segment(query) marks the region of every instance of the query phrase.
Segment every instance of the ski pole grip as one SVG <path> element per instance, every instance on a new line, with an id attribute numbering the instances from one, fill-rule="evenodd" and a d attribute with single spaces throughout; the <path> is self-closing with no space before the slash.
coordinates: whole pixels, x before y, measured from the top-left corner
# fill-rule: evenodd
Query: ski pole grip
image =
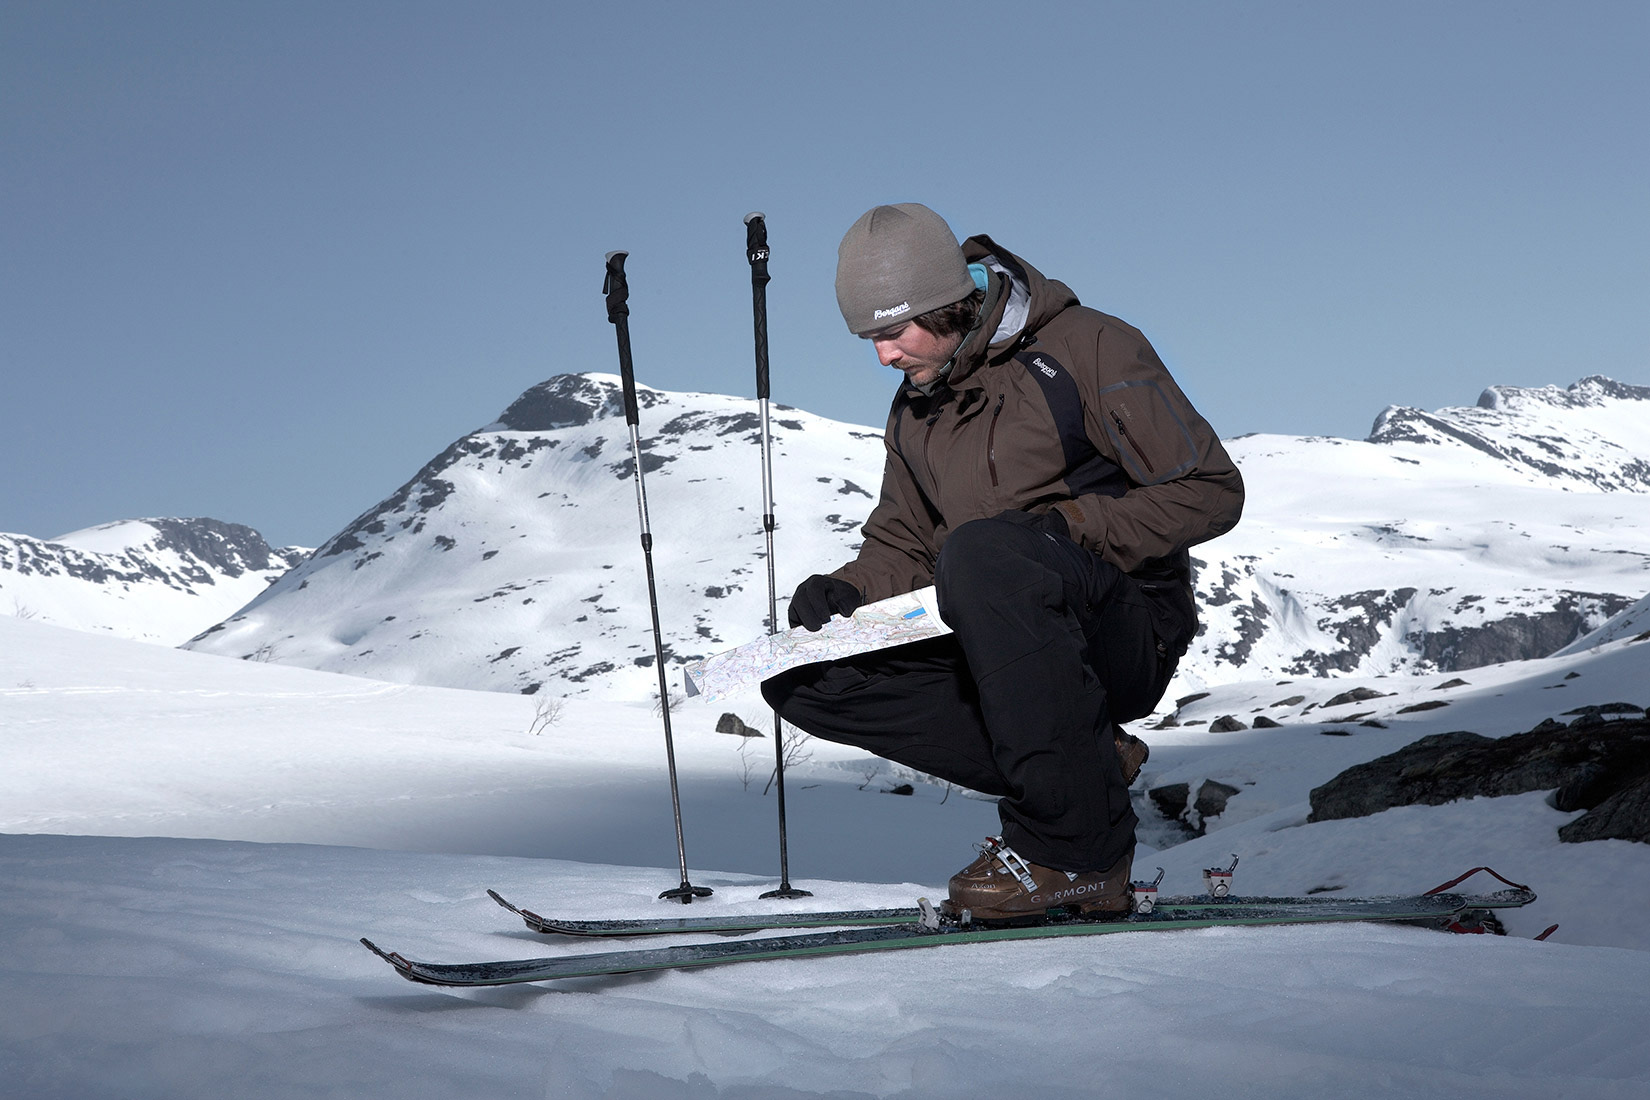
<path id="1" fill-rule="evenodd" d="M 769 257 L 769 251 L 764 213 L 752 212 L 744 218 L 747 229 L 747 258 L 753 268 L 753 278 L 756 277 L 756 269 L 760 269 L 761 276 L 765 281 L 767 277 L 766 265 Z"/>
<path id="2" fill-rule="evenodd" d="M 756 386 L 758 399 L 765 400 L 769 397 L 769 367 L 767 341 L 766 284 L 771 280 L 768 271 L 769 248 L 764 214 L 753 211 L 744 218 L 747 229 L 747 255 L 752 271 L 753 307 L 756 353 Z"/>
<path id="3" fill-rule="evenodd" d="M 620 317 L 628 316 L 628 286 L 624 269 L 624 262 L 628 255 L 628 251 L 616 250 L 605 254 L 606 267 L 603 287 L 610 323 L 617 324 Z"/>
<path id="4" fill-rule="evenodd" d="M 606 296 L 609 322 L 615 325 L 627 424 L 633 426 L 640 422 L 628 328 L 628 285 L 624 270 L 624 263 L 628 252 L 617 250 L 607 253 L 603 292 Z"/>

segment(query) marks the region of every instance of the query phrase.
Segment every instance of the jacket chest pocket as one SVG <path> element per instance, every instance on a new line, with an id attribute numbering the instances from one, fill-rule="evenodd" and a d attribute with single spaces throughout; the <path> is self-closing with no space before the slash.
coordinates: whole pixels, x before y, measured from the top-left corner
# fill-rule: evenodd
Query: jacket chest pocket
<path id="1" fill-rule="evenodd" d="M 1196 466 L 1198 457 L 1193 436 L 1188 426 L 1157 382 L 1148 380 L 1133 380 L 1101 389 L 1102 421 L 1110 441 L 1135 482 L 1144 485 L 1158 484 L 1176 478 Z"/>

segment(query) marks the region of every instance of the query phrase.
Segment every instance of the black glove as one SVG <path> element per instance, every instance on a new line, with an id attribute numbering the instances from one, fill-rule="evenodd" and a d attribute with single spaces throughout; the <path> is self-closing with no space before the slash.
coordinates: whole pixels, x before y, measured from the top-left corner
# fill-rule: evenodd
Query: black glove
<path id="1" fill-rule="evenodd" d="M 791 599 L 788 611 L 788 619 L 792 627 L 804 626 L 810 631 L 818 631 L 834 614 L 849 615 L 865 601 L 862 593 L 853 585 L 836 577 L 815 574 L 799 585 Z"/>
<path id="2" fill-rule="evenodd" d="M 1006 521 L 1063 538 L 1070 538 L 1069 525 L 1064 515 L 1056 508 L 1052 508 L 1040 513 L 1032 513 L 1016 510 L 1008 510 L 1000 513 L 993 519 Z"/>

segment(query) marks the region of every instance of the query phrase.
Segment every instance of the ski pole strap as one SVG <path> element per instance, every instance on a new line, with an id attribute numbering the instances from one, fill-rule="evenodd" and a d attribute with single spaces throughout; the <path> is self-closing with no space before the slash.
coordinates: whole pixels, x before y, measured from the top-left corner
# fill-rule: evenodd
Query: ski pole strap
<path id="1" fill-rule="evenodd" d="M 1479 872 L 1487 873 L 1506 885 L 1520 890 L 1531 891 L 1531 886 L 1514 882 L 1486 866 L 1480 866 L 1472 869 L 1453 879 L 1425 892 L 1424 896 L 1429 896 L 1448 891 Z"/>

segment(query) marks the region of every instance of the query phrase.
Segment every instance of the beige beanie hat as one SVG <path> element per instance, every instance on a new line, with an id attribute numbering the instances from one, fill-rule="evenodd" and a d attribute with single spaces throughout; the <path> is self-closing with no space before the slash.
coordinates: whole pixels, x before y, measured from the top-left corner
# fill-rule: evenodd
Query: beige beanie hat
<path id="1" fill-rule="evenodd" d="M 917 202 L 873 207 L 853 223 L 840 244 L 835 286 L 839 306 L 850 331 L 859 336 L 886 328 L 968 296 L 976 287 L 956 237 L 942 217 Z"/>

